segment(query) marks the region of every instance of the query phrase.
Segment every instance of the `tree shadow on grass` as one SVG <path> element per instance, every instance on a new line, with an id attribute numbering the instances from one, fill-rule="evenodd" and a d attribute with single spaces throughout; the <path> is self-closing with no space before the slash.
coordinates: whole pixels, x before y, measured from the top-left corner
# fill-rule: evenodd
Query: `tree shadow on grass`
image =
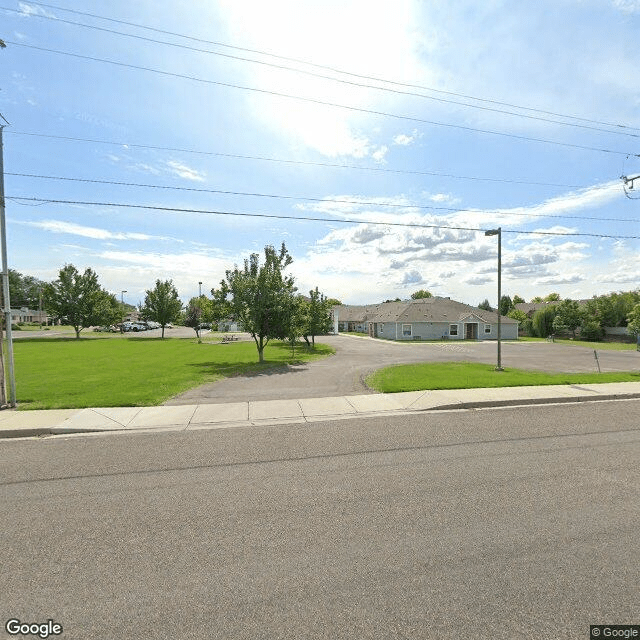
<path id="1" fill-rule="evenodd" d="M 269 361 L 262 363 L 241 364 L 228 362 L 189 363 L 187 366 L 198 369 L 206 375 L 219 375 L 226 378 L 237 377 L 250 377 L 278 375 L 304 370 L 307 363 L 302 361 L 293 361 L 288 363 Z"/>

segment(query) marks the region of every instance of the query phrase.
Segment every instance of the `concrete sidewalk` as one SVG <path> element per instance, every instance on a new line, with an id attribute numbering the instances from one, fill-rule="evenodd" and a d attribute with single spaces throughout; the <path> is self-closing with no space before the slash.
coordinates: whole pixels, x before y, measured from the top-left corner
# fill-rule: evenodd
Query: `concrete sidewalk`
<path id="1" fill-rule="evenodd" d="M 310 422 L 358 417 L 405 414 L 429 410 L 461 409 L 547 403 L 640 398 L 640 382 L 599 384 L 515 387 L 479 389 L 420 391 L 391 394 L 374 394 L 334 397 L 241 402 L 234 403 L 144 407 L 91 408 L 81 409 L 27 411 L 5 410 L 0 412 L 0 438 L 93 432 L 208 429 Z"/>

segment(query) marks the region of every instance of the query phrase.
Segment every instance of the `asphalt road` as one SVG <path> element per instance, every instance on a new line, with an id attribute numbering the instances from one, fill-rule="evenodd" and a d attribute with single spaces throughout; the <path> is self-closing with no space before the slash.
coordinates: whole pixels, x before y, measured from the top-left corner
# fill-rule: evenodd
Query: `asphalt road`
<path id="1" fill-rule="evenodd" d="M 0 501 L 3 525 L 0 549 L 0 618 L 62 624 L 64 640 L 200 638 L 266 639 L 473 638 L 588 639 L 589 624 L 638 622 L 640 569 L 640 400 L 588 404 L 431 413 L 415 416 L 194 432 L 61 437 L 0 442 Z"/>
<path id="2" fill-rule="evenodd" d="M 495 363 L 497 358 L 497 342 L 401 343 L 340 335 L 336 336 L 323 336 L 318 340 L 336 348 L 336 354 L 323 360 L 295 366 L 284 366 L 253 375 L 233 377 L 192 389 L 167 401 L 166 405 L 212 403 L 317 397 L 328 397 L 374 393 L 364 383 L 365 377 L 378 368 L 394 364 L 428 361 L 438 362 L 461 361 Z M 598 372 L 593 349 L 576 346 L 536 342 L 504 342 L 502 346 L 502 366 L 557 372 Z M 627 371 L 640 369 L 640 353 L 633 351 L 600 350 L 598 354 L 601 371 Z"/>

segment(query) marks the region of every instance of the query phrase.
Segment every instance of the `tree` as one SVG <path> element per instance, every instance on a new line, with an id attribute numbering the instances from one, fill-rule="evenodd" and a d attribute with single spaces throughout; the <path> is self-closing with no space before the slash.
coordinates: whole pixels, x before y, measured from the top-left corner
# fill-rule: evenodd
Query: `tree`
<path id="1" fill-rule="evenodd" d="M 43 288 L 43 304 L 49 314 L 74 327 L 76 338 L 80 338 L 80 333 L 84 328 L 94 325 L 111 324 L 117 321 L 120 314 L 120 307 L 114 295 L 109 293 L 100 287 L 97 274 L 89 267 L 82 275 L 74 265 L 68 264 L 61 269 L 57 280 L 46 284 Z"/>
<path id="2" fill-rule="evenodd" d="M 546 338 L 553 332 L 553 323 L 556 313 L 556 308 L 554 304 L 537 311 L 534 315 L 532 321 L 532 327 L 536 336 Z"/>
<path id="3" fill-rule="evenodd" d="M 525 322 L 528 317 L 526 313 L 520 310 L 514 308 L 509 311 L 507 315 L 508 317 L 517 321 L 521 326 Z"/>
<path id="4" fill-rule="evenodd" d="M 635 336 L 637 338 L 640 333 L 640 303 L 634 306 L 629 315 L 627 319 L 627 330 L 630 334 Z"/>
<path id="5" fill-rule="evenodd" d="M 543 301 L 542 297 L 538 296 L 535 296 L 535 297 L 531 299 L 531 303 L 536 304 L 542 303 Z"/>
<path id="6" fill-rule="evenodd" d="M 141 310 L 141 313 L 144 319 L 154 321 L 160 324 L 162 329 L 162 338 L 164 338 L 165 327 L 170 323 L 174 322 L 179 318 L 182 306 L 177 290 L 171 280 L 162 281 L 156 280 L 155 288 L 151 290 L 146 290 L 145 300 Z"/>
<path id="7" fill-rule="evenodd" d="M 331 331 L 331 317 L 330 312 L 331 306 L 328 299 L 316 288 L 309 292 L 310 300 L 303 305 L 303 336 L 308 345 L 309 344 L 308 337 L 310 334 L 312 341 L 312 345 L 315 346 L 315 336 L 325 334 Z"/>
<path id="8" fill-rule="evenodd" d="M 604 334 L 604 329 L 597 320 L 590 320 L 587 316 L 581 324 L 580 331 L 581 338 L 590 341 L 597 341 L 601 340 Z"/>
<path id="9" fill-rule="evenodd" d="M 264 248 L 264 264 L 260 265 L 260 257 L 258 253 L 251 254 L 250 258 L 244 261 L 244 269 L 226 270 L 226 278 L 222 281 L 219 291 L 211 290 L 218 305 L 227 303 L 231 314 L 243 324 L 245 331 L 249 332 L 254 339 L 258 352 L 259 362 L 264 362 L 264 349 L 271 339 L 286 339 L 290 331 L 290 317 L 292 306 L 292 299 L 296 290 L 293 277 L 283 275 L 283 271 L 291 264 L 292 260 L 283 242 L 279 253 L 271 245 Z"/>
<path id="10" fill-rule="evenodd" d="M 551 292 L 553 293 L 550 293 L 546 296 L 545 297 L 543 301 L 546 302 L 560 301 L 560 297 L 559 293 Z"/>
<path id="11" fill-rule="evenodd" d="M 421 289 L 411 294 L 411 298 L 415 300 L 416 299 L 430 298 L 433 297 L 433 294 L 427 290 Z"/>
<path id="12" fill-rule="evenodd" d="M 337 306 L 341 306 L 343 304 L 339 299 L 335 298 L 328 298 L 327 300 L 327 304 L 331 307 Z"/>
<path id="13" fill-rule="evenodd" d="M 513 305 L 521 304 L 526 302 L 522 297 L 516 294 L 513 298 Z"/>
<path id="14" fill-rule="evenodd" d="M 506 316 L 514 307 L 514 303 L 508 295 L 502 295 L 499 306 L 499 311 L 500 315 Z"/>
<path id="15" fill-rule="evenodd" d="M 488 300 L 489 299 L 486 299 L 478 305 L 478 308 L 481 309 L 488 311 L 493 311 L 493 310 Z"/>
<path id="16" fill-rule="evenodd" d="M 198 340 L 200 340 L 200 332 L 202 323 L 211 321 L 211 309 L 210 300 L 204 296 L 199 296 L 191 299 L 188 304 L 185 312 L 184 321 L 184 325 L 192 328 L 195 330 Z"/>
<path id="17" fill-rule="evenodd" d="M 513 308 L 507 315 L 508 317 L 518 321 L 520 330 L 529 335 L 531 335 L 532 331 L 532 320 L 528 317 L 526 313 L 520 310 Z"/>
<path id="18" fill-rule="evenodd" d="M 46 283 L 32 276 L 22 274 L 12 269 L 9 269 L 9 280 L 10 300 L 13 307 L 27 307 L 31 309 L 38 309 L 40 304 L 40 295 Z"/>
<path id="19" fill-rule="evenodd" d="M 292 349 L 292 358 L 295 353 L 295 345 L 298 338 L 304 334 L 308 316 L 308 311 L 309 303 L 302 296 L 291 296 L 286 333 L 286 338 Z M 305 335 L 305 340 L 308 345 L 308 340 Z"/>
<path id="20" fill-rule="evenodd" d="M 583 318 L 583 313 L 577 301 L 566 299 L 555 306 L 556 314 L 553 323 L 553 328 L 554 332 L 559 333 L 566 331 L 570 331 L 575 339 L 575 330 L 581 325 Z"/>

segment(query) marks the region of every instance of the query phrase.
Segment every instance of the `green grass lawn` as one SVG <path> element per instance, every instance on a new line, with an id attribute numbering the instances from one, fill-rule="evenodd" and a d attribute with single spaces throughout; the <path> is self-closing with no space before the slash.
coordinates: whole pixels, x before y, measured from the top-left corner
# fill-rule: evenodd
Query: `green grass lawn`
<path id="1" fill-rule="evenodd" d="M 42 338 L 24 339 L 14 342 L 14 354 L 17 398 L 20 409 L 39 409 L 158 405 L 175 395 L 196 386 L 234 375 L 255 373 L 286 364 L 320 359 L 334 353 L 334 348 L 317 343 L 313 352 L 298 344 L 293 357 L 290 345 L 277 342 L 270 343 L 265 350 L 265 363 L 259 365 L 257 350 L 253 340 L 227 344 L 200 344 L 194 339 L 177 339 L 142 338 L 113 340 L 108 338 L 102 339 L 93 337 L 84 339 Z"/>
<path id="2" fill-rule="evenodd" d="M 599 350 L 630 350 L 632 351 L 637 349 L 637 345 L 633 343 L 605 342 L 583 341 L 578 339 L 574 340 L 567 338 L 556 338 L 554 341 L 555 344 L 560 344 Z M 520 337 L 518 341 L 537 342 L 548 342 L 546 338 Z"/>
<path id="3" fill-rule="evenodd" d="M 480 388 L 546 385 L 577 384 L 635 381 L 640 382 L 640 372 L 602 373 L 549 373 L 509 368 L 497 373 L 493 365 L 464 362 L 451 362 L 449 363 L 423 363 L 391 366 L 377 370 L 366 379 L 367 385 L 377 391 L 387 393 L 422 390 Z"/>

